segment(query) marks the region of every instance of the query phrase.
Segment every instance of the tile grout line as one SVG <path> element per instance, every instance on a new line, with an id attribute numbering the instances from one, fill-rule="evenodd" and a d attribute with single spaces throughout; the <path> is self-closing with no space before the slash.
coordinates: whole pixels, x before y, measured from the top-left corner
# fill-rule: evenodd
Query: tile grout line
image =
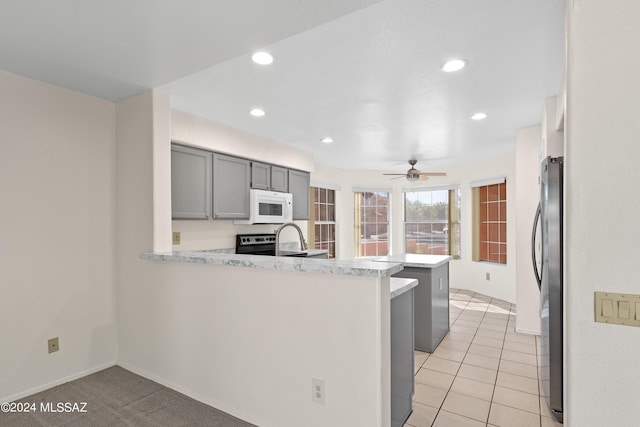
<path id="1" fill-rule="evenodd" d="M 458 374 L 465 358 L 468 352 L 468 348 L 465 353 L 465 357 L 464 357 L 454 375 L 454 378 L 450 385 L 441 403 L 435 418 L 434 419 L 433 423 L 431 425 L 435 424 L 436 419 L 437 421 L 438 416 L 442 410 L 444 403 L 449 395 L 450 392 L 454 382 L 458 378 Z M 460 312 L 456 318 L 456 321 L 464 311 L 473 297 L 472 295 L 469 300 L 466 303 L 463 309 L 460 310 Z M 473 335 L 472 342 L 476 334 L 474 333 Z M 463 416 L 464 415 L 458 414 L 455 415 Z M 473 418 L 465 417 L 471 419 L 473 420 Z M 477 333 L 477 327 L 476 329 L 476 333 Z M 469 343 L 470 347 L 471 343 Z M 451 326 L 450 324 L 449 329 Z"/>
<path id="2" fill-rule="evenodd" d="M 515 309 L 514 305 L 510 303 L 504 302 L 495 298 L 491 298 L 488 302 L 476 296 L 478 295 L 487 298 L 485 295 L 474 293 L 470 295 L 465 293 L 464 295 L 469 297 L 469 299 L 459 300 L 454 300 L 454 297 L 461 292 L 457 291 L 459 292 L 450 293 L 449 298 L 450 301 L 456 301 L 459 303 L 464 303 L 463 307 L 456 307 L 457 314 L 454 314 L 454 316 L 449 315 L 449 323 L 450 327 L 455 324 L 466 310 L 472 310 L 468 308 L 470 303 L 474 303 L 487 304 L 476 326 L 474 327 L 475 331 L 473 334 L 464 334 L 467 335 L 472 335 L 471 341 L 464 344 L 468 344 L 467 348 L 461 361 L 459 366 L 455 372 L 453 380 L 447 389 L 441 404 L 440 404 L 438 408 L 432 407 L 437 410 L 432 426 L 435 423 L 443 408 L 444 403 L 451 392 L 452 387 L 454 382 L 459 378 L 464 378 L 458 376 L 460 370 L 469 352 L 470 347 L 474 344 L 474 340 L 476 337 L 481 338 L 491 338 L 489 337 L 484 337 L 478 334 L 479 329 L 484 329 L 480 327 L 483 323 L 488 324 L 496 325 L 495 323 L 489 322 L 485 322 L 485 320 L 490 319 L 501 319 L 488 316 L 486 316 L 490 313 L 489 308 L 494 306 L 503 310 L 507 311 L 506 316 L 506 324 L 504 327 L 504 332 L 502 332 L 502 344 L 500 348 L 500 356 L 496 359 L 498 359 L 498 366 L 496 369 L 496 376 L 492 384 L 493 388 L 491 399 L 489 402 L 489 411 L 486 419 L 485 426 L 491 425 L 488 424 L 492 407 L 494 402 L 495 392 L 497 385 L 497 378 L 500 371 L 500 367 L 502 363 L 502 359 L 503 353 L 505 349 L 506 340 L 506 334 L 509 333 L 509 326 L 512 320 L 512 315 L 514 318 L 518 314 L 513 310 Z M 422 362 L 418 368 L 418 372 L 422 369 L 427 369 L 423 366 L 429 358 L 434 354 L 429 352 L 427 358 Z M 538 353 L 536 344 L 536 376 L 539 381 L 539 376 L 537 358 Z M 493 303 L 494 300 L 508 304 L 508 307 L 502 307 Z M 477 420 L 458 413 L 454 413 L 455 415 L 479 422 L 483 422 Z M 525 412 L 530 412 L 523 409 L 508 405 L 505 406 L 517 410 Z M 538 407 L 539 405 L 540 398 L 539 387 L 540 385 L 538 380 Z M 446 347 L 444 347 L 452 351 L 458 351 L 458 350 Z M 540 410 L 539 417 L 540 417 L 539 422 L 541 425 L 541 417 L 542 415 Z M 519 353 L 530 354 L 515 350 L 512 351 Z M 488 331 L 499 332 L 491 329 L 487 329 Z M 491 357 L 479 354 L 478 356 Z M 453 341 L 457 341 L 456 339 L 450 339 Z M 521 343 L 516 341 L 512 341 L 515 343 Z M 415 379 L 417 373 L 413 375 Z M 529 378 L 528 376 L 522 376 L 525 378 Z M 406 424 L 407 426 L 411 426 L 411 424 Z M 473 298 L 477 298 L 476 302 Z M 477 365 L 469 365 L 475 367 Z M 470 395 L 467 397 L 475 397 Z M 520 391 L 522 390 L 512 389 L 515 390 Z M 490 339 L 496 339 L 495 337 Z M 449 358 L 444 360 L 450 360 Z M 485 400 L 478 398 L 476 399 Z M 481 366 L 478 368 L 482 368 Z M 525 393 L 524 391 L 521 392 Z"/>
<path id="3" fill-rule="evenodd" d="M 504 310 L 508 310 L 506 317 L 507 321 L 502 334 L 502 345 L 500 349 L 500 357 L 498 357 L 498 366 L 496 369 L 496 377 L 493 383 L 493 390 L 490 402 L 489 400 L 490 407 L 485 425 L 488 425 L 491 409 L 494 403 L 493 399 L 495 395 L 495 391 L 497 386 L 497 377 L 500 371 L 500 367 L 502 362 L 502 357 L 506 340 L 506 335 L 509 329 L 509 324 L 511 320 L 511 315 L 518 315 L 513 311 L 513 304 L 509 303 L 508 308 L 501 307 L 497 305 L 495 306 Z M 458 373 L 466 357 L 469 353 L 469 349 L 472 344 L 473 346 L 473 340 L 477 337 L 484 338 L 477 334 L 479 329 L 481 329 L 480 326 L 484 323 L 485 319 L 489 319 L 492 317 L 486 317 L 489 312 L 489 307 L 495 305 L 491 302 L 496 298 L 492 298 L 487 302 L 480 299 L 478 300 L 485 304 L 486 302 L 487 306 L 479 322 L 475 332 L 471 341 L 465 353 L 465 356 L 461 362 L 461 364 L 456 373 L 454 380 L 458 378 Z M 452 323 L 455 324 L 458 319 L 467 308 L 470 302 L 472 302 L 477 293 L 474 293 L 466 303 L 464 307 L 460 311 L 456 318 Z M 445 396 L 445 401 L 451 389 L 451 385 Z M 521 410 L 523 409 L 507 406 L 514 409 Z M 487 324 L 491 324 L 491 322 L 486 322 Z M 483 297 L 487 297 L 481 294 Z M 457 293 L 453 295 L 454 297 Z M 539 394 L 538 399 L 539 401 Z"/>
<path id="4" fill-rule="evenodd" d="M 475 328 L 476 330 L 473 335 L 473 337 L 470 343 L 469 342 L 469 346 L 465 352 L 465 355 L 460 363 L 460 365 L 454 376 L 454 379 L 448 389 L 438 411 L 437 416 L 436 414 L 436 419 L 442 409 L 442 407 L 451 390 L 451 388 L 453 384 L 458 377 L 458 374 L 467 355 L 470 347 L 473 343 L 473 340 L 476 338 L 479 327 L 486 314 L 486 308 L 485 311 L 478 326 L 478 327 Z M 458 316 L 457 315 L 456 322 L 458 318 L 466 308 L 473 299 L 476 294 L 474 291 L 473 295 L 471 295 L 469 300 L 468 300 Z M 485 427 L 488 423 L 490 408 L 487 414 L 487 420 L 485 423 L 484 421 Z M 488 310 L 488 306 L 491 302 L 487 303 L 487 308 Z M 494 392 L 495 390 L 495 380 L 494 382 Z M 461 414 L 457 414 L 457 415 L 462 416 Z M 492 393 L 492 399 L 493 397 L 493 391 Z M 491 400 L 490 403 L 489 401 L 491 408 Z M 471 418 L 467 417 L 467 418 L 472 419 L 474 418 Z M 496 376 L 496 381 L 497 379 L 497 374 Z M 472 397 L 474 396 L 470 396 L 468 397 Z M 435 424 L 435 420 L 434 418 L 434 422 Z"/>
<path id="5" fill-rule="evenodd" d="M 503 335 L 502 346 L 500 349 L 500 356 L 498 360 L 498 366 L 496 370 L 496 377 L 494 381 L 493 390 L 490 402 L 489 410 L 487 414 L 486 425 L 488 425 L 491 413 L 493 406 L 493 400 L 495 395 L 495 391 L 497 386 L 497 379 L 499 374 L 499 370 L 502 359 L 502 354 L 504 349 L 504 345 L 506 337 L 506 330 L 508 327 L 509 315 L 507 315 L 507 324 L 505 329 L 505 333 Z M 483 321 L 486 316 L 486 311 L 483 317 Z M 509 306 L 509 313 L 511 309 L 511 303 Z"/>

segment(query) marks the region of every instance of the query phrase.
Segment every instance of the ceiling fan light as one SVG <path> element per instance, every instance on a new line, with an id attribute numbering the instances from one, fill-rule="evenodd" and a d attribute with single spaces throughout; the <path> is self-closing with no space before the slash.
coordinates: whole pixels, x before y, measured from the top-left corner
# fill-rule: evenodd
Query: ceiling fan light
<path id="1" fill-rule="evenodd" d="M 406 179 L 410 182 L 415 182 L 419 180 L 419 175 L 417 174 L 407 174 Z"/>

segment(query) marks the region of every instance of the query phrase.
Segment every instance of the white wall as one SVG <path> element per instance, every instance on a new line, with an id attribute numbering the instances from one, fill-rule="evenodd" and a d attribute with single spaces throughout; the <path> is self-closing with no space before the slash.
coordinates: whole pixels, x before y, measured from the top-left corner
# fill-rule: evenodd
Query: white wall
<path id="1" fill-rule="evenodd" d="M 514 303 L 516 302 L 516 243 L 517 239 L 516 226 L 516 196 L 515 151 L 491 159 L 454 167 L 447 171 L 452 183 L 460 183 L 462 187 L 462 257 L 460 261 L 451 263 L 450 278 L 452 285 L 460 288 L 472 290 L 490 296 Z M 470 183 L 475 181 L 502 176 L 507 179 L 507 265 L 493 263 L 472 261 L 472 202 Z M 490 273 L 490 281 L 485 280 L 486 273 Z"/>
<path id="2" fill-rule="evenodd" d="M 312 154 L 287 145 L 198 117 L 182 111 L 171 110 L 170 140 L 214 151 L 306 171 L 313 171 L 314 165 Z M 200 221 L 192 221 L 174 220 L 172 224 L 172 230 L 181 232 L 181 245 L 173 245 L 173 250 L 189 250 L 235 248 L 235 234 L 248 233 L 272 233 L 276 227 L 272 225 L 235 225 L 232 220 Z M 169 175 L 169 182 L 163 182 L 162 189 L 156 188 L 157 192 L 170 195 L 170 159 L 161 159 L 162 163 L 156 162 L 154 167 Z M 298 234 L 283 234 L 284 241 L 296 241 Z M 306 236 L 307 221 L 297 221 L 300 226 Z M 165 142 L 165 154 L 169 156 L 169 141 Z"/>
<path id="3" fill-rule="evenodd" d="M 564 152 L 564 132 L 557 129 L 558 115 L 562 115 L 557 109 L 563 109 L 562 98 L 553 96 L 547 99 L 544 105 L 542 121 L 542 142 L 540 145 L 540 153 L 539 160 L 541 161 L 548 156 L 555 157 L 563 156 Z M 563 119 L 560 119 L 561 124 L 564 124 Z M 561 88 L 561 91 L 565 90 Z"/>
<path id="4" fill-rule="evenodd" d="M 567 427 L 583 427 L 613 425 L 628 426 L 637 425 L 640 418 L 640 390 L 638 386 L 638 351 L 640 339 L 640 328 L 594 323 L 594 290 L 640 294 L 638 274 L 640 231 L 640 203 L 637 187 L 640 182 L 640 149 L 637 144 L 640 133 L 640 86 L 638 45 L 640 12 L 640 1 L 614 0 L 606 2 L 575 0 L 569 3 L 567 110 L 565 120 L 566 149 L 565 236 L 566 248 L 565 279 L 567 395 Z"/>
<path id="5" fill-rule="evenodd" d="M 114 144 L 115 109 L 113 103 L 0 71 L 0 129 L 2 136 L 0 148 L 0 269 L 2 276 L 0 287 L 0 402 L 9 401 L 113 364 L 116 358 L 116 328 L 114 293 L 114 225 L 115 177 Z M 47 353 L 47 339 L 59 336 L 60 351 L 51 354 Z"/>
<path id="6" fill-rule="evenodd" d="M 538 180 L 540 173 L 540 163 L 538 155 L 542 139 L 542 130 L 540 126 L 518 129 L 516 136 L 516 234 L 516 303 L 517 307 L 516 330 L 525 333 L 540 334 L 540 292 L 534 274 L 531 257 L 531 236 L 533 221 L 540 197 L 540 188 Z M 541 241 L 539 233 L 537 242 Z"/>
<path id="7" fill-rule="evenodd" d="M 462 201 L 462 258 L 450 263 L 450 286 L 471 290 L 511 302 L 516 302 L 516 202 L 515 151 L 490 159 L 468 164 L 442 167 L 436 169 L 447 172 L 447 177 L 434 177 L 425 182 L 414 185 L 415 188 L 433 186 L 460 185 Z M 392 253 L 404 253 L 403 228 L 403 201 L 402 188 L 410 185 L 405 179 L 392 180 L 379 171 L 363 170 L 338 170 L 324 165 L 316 164 L 316 171 L 311 175 L 312 181 L 339 186 L 342 190 L 337 193 L 337 216 L 340 227 L 338 233 L 338 254 L 341 259 L 352 259 L 354 255 L 354 213 L 353 188 L 388 188 L 392 190 L 391 211 L 391 223 Z M 507 177 L 507 221 L 508 245 L 507 249 L 508 263 L 504 265 L 484 262 L 475 262 L 471 260 L 472 248 L 472 211 L 470 182 L 501 176 Z M 484 275 L 490 273 L 491 280 L 487 281 Z M 397 169 L 408 170 L 408 166 Z"/>
<path id="8" fill-rule="evenodd" d="M 119 289 L 119 365 L 257 425 L 279 427 L 346 425 L 386 427 L 389 414 L 389 362 L 388 301 L 384 312 L 383 292 L 389 293 L 388 280 L 383 284 L 372 278 L 188 264 L 146 261 L 136 272 L 136 283 L 122 283 Z M 311 402 L 311 378 L 319 378 L 326 382 L 326 407 Z"/>

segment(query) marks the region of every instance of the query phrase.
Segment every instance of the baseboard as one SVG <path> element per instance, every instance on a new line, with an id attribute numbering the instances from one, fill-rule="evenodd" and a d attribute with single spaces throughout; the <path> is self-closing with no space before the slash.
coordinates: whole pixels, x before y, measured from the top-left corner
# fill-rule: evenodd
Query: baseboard
<path id="1" fill-rule="evenodd" d="M 516 332 L 525 334 L 534 335 L 541 335 L 541 332 L 538 330 L 530 330 L 516 327 L 515 330 Z"/>
<path id="2" fill-rule="evenodd" d="M 193 399 L 222 411 L 250 423 L 257 425 L 262 425 L 261 420 L 257 420 L 254 416 L 244 413 L 236 408 L 229 408 L 221 402 L 215 401 L 191 390 L 174 383 L 129 363 L 121 361 L 117 361 L 117 365 L 136 374 L 148 379 L 156 382 L 164 386 L 187 396 Z"/>
<path id="3" fill-rule="evenodd" d="M 0 397 L 0 402 L 11 402 L 51 388 L 77 379 L 94 373 L 116 365 L 115 359 L 114 361 L 86 370 L 52 381 L 9 396 L 4 397 Z"/>

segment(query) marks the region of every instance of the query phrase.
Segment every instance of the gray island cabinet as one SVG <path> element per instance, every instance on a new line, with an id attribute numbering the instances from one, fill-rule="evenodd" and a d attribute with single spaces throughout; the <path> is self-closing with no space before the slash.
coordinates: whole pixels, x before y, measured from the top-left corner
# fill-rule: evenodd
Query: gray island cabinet
<path id="1" fill-rule="evenodd" d="M 402 427 L 412 412 L 412 401 L 414 393 L 414 320 L 413 312 L 414 304 L 414 289 L 418 284 L 418 280 L 392 277 L 390 281 L 390 315 L 391 365 L 390 369 L 391 379 L 391 427 Z"/>
<path id="2" fill-rule="evenodd" d="M 401 254 L 399 255 L 376 258 L 376 261 L 399 263 L 405 266 L 403 270 L 394 274 L 394 277 L 410 278 L 419 280 L 419 284 L 414 290 L 414 315 L 415 349 L 421 351 L 432 353 L 437 347 L 449 330 L 449 262 L 453 257 L 440 255 Z"/>

